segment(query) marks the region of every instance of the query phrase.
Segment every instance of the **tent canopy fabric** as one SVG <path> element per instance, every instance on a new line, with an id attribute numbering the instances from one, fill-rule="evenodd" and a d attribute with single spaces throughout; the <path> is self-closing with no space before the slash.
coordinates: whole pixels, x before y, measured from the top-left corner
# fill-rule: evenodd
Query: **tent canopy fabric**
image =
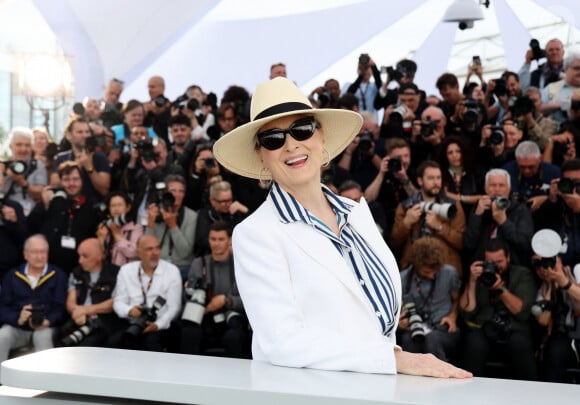
<path id="1" fill-rule="evenodd" d="M 271 63 L 282 62 L 287 65 L 288 76 L 308 92 L 332 76 L 342 83 L 355 80 L 358 54 L 368 52 L 378 65 L 393 65 L 402 58 L 409 57 L 418 63 L 416 82 L 429 93 L 434 93 L 435 78 L 447 70 L 462 76 L 472 55 L 479 55 L 490 74 L 506 69 L 518 71 L 533 33 L 543 46 L 548 39 L 558 36 L 566 45 L 579 41 L 580 3 L 576 0 L 492 0 L 490 8 L 484 9 L 484 20 L 476 22 L 473 29 L 460 31 L 455 24 L 442 22 L 442 16 L 453 0 L 409 0 L 395 3 L 382 0 L 295 0 L 290 2 L 279 0 L 171 0 L 52 0 L 29 0 L 55 35 L 64 54 L 71 56 L 76 100 L 85 96 L 100 97 L 104 83 L 114 77 L 126 82 L 123 98 L 147 99 L 147 79 L 156 74 L 165 78 L 167 97 L 175 97 L 192 84 L 199 84 L 206 92 L 213 91 L 219 96 L 232 84 L 244 86 L 251 92 L 256 83 L 267 80 Z M 0 0 L 0 13 L 9 6 L 16 0 Z"/>

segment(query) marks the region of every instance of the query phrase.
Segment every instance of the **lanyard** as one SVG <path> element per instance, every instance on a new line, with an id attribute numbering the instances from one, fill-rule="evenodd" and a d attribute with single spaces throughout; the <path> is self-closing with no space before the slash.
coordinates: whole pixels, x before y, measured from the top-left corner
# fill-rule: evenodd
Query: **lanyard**
<path id="1" fill-rule="evenodd" d="M 141 267 L 139 267 L 138 276 L 140 286 L 143 297 L 143 306 L 147 306 L 147 294 L 149 291 L 151 287 L 153 279 L 153 273 L 147 285 L 147 290 L 144 289 L 142 279 L 142 271 Z"/>
<path id="2" fill-rule="evenodd" d="M 421 306 L 419 309 L 424 315 L 426 314 L 425 310 L 425 306 L 428 306 L 429 310 L 429 314 L 430 316 L 430 311 L 435 292 L 436 280 L 437 276 L 430 280 L 431 287 L 429 292 L 425 297 L 421 290 L 421 284 L 422 280 L 416 275 L 414 275 L 415 279 L 416 286 L 416 290 L 417 294 L 421 297 L 422 301 Z"/>

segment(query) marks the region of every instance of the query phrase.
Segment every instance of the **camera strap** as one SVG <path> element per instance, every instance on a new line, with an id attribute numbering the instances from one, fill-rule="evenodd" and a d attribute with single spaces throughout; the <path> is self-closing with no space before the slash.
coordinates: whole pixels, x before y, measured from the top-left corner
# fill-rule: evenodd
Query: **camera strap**
<path id="1" fill-rule="evenodd" d="M 154 274 L 152 274 L 147 285 L 147 289 L 145 290 L 143 286 L 142 277 L 142 272 L 144 272 L 141 267 L 140 265 L 139 267 L 138 274 L 138 278 L 143 298 L 143 306 L 147 306 L 147 294 L 149 291 L 151 287 L 153 279 Z"/>

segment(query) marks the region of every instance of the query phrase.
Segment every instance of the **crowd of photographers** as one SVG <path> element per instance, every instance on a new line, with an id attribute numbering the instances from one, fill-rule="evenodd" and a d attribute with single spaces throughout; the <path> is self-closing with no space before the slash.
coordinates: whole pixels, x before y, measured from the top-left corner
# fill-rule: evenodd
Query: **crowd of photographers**
<path id="1" fill-rule="evenodd" d="M 571 382 L 580 356 L 576 348 L 580 338 L 580 248 L 580 163 L 575 146 L 580 140 L 580 54 L 565 50 L 561 41 L 553 39 L 543 49 L 533 40 L 519 73 L 508 71 L 486 83 L 482 60 L 474 55 L 462 87 L 454 74 L 442 73 L 436 83 L 439 95 L 427 95 L 413 79 L 419 67 L 407 58 L 393 66 L 379 67 L 367 53 L 360 56 L 353 81 L 342 84 L 331 78 L 311 92 L 309 98 L 316 108 L 345 108 L 359 112 L 364 117 L 361 132 L 343 153 L 322 170 L 322 182 L 340 195 L 368 201 L 377 226 L 399 260 L 403 285 L 403 307 L 399 327 L 399 342 L 405 350 L 428 352 L 462 366 L 478 375 L 499 375 L 493 364 L 503 364 L 503 377 Z M 106 85 L 102 100 L 88 98 L 75 105 L 62 142 L 55 146 L 44 129 L 14 128 L 9 139 L 11 157 L 2 163 L 0 240 L 6 247 L 0 261 L 3 282 L 0 292 L 0 355 L 7 358 L 10 349 L 32 341 L 36 348 L 80 344 L 193 353 L 224 353 L 229 356 L 248 357 L 251 333 L 235 283 L 230 239 L 232 229 L 259 206 L 268 193 L 268 184 L 231 174 L 213 159 L 211 143 L 248 119 L 250 95 L 244 87 L 230 86 L 220 99 L 195 84 L 173 100 L 166 97 L 164 79 L 155 75 L 148 82 L 149 100 L 120 102 L 124 82 L 114 79 Z M 272 64 L 270 78 L 287 75 L 285 64 Z"/>

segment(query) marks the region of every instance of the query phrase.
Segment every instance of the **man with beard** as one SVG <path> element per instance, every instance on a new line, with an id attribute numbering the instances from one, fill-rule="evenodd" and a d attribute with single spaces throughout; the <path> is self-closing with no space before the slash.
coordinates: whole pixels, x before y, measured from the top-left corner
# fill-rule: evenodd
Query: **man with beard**
<path id="1" fill-rule="evenodd" d="M 454 266 L 460 276 L 462 272 L 461 261 L 459 253 L 463 247 L 463 235 L 465 228 L 465 219 L 463 210 L 460 204 L 446 196 L 442 188 L 442 179 L 440 165 L 436 162 L 427 160 L 418 167 L 417 174 L 417 180 L 420 190 L 409 198 L 398 205 L 395 215 L 395 219 L 391 235 L 391 243 L 393 248 L 402 250 L 400 261 L 400 266 L 405 269 L 409 264 L 409 254 L 412 243 L 423 236 L 432 236 L 442 241 L 444 246 L 444 251 L 447 263 Z"/>

